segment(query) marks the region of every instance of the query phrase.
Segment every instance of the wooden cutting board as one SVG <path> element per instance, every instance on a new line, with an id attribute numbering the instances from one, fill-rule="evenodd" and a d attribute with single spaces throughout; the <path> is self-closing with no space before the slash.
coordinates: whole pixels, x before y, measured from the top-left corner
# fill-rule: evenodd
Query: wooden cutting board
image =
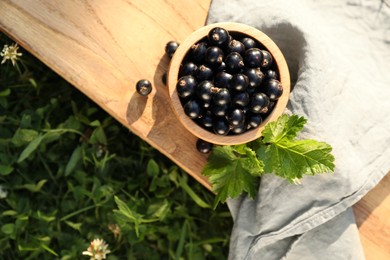
<path id="1" fill-rule="evenodd" d="M 206 157 L 195 150 L 195 143 L 197 138 L 190 134 L 175 118 L 168 101 L 168 92 L 162 81 L 162 77 L 169 67 L 169 60 L 164 54 L 165 44 L 171 40 L 181 42 L 196 29 L 204 25 L 211 0 L 124 0 L 120 1 L 92 0 L 77 1 L 73 0 L 38 0 L 34 1 L 20 0 L 0 0 L 0 29 L 85 94 L 121 123 L 169 158 L 210 190 L 210 185 L 200 173 L 206 161 Z M 388 175 L 381 183 L 357 204 L 354 208 L 362 240 L 368 259 L 390 259 L 390 179 Z M 135 93 L 135 83 L 142 78 L 149 79 L 154 87 L 151 95 L 145 98 Z"/>

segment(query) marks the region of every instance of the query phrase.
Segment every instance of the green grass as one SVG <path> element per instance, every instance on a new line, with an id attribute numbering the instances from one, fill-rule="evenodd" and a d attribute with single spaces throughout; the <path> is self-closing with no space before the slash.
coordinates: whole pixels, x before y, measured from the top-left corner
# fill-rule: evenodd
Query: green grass
<path id="1" fill-rule="evenodd" d="M 103 238 L 108 244 L 111 252 L 106 259 L 226 259 L 232 220 L 226 205 L 220 205 L 216 210 L 210 209 L 215 197 L 168 159 L 120 124 L 80 92 L 27 52 L 19 48 L 23 55 L 14 67 L 9 60 L 0 66 L 0 187 L 7 192 L 0 200 L 0 259 L 90 259 L 82 254 L 94 238 Z M 14 43 L 3 34 L 0 34 L 0 46 Z M 120 227 L 120 233 L 114 234 L 109 227 Z"/>

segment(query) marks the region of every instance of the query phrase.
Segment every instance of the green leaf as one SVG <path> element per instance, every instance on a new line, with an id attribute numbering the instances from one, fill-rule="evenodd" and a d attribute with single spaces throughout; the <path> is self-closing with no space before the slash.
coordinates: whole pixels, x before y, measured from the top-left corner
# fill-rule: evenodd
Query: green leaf
<path id="1" fill-rule="evenodd" d="M 0 90 L 0 97 L 6 97 L 10 95 L 11 91 L 9 88 L 7 88 L 3 90 Z"/>
<path id="2" fill-rule="evenodd" d="M 10 235 L 14 232 L 15 226 L 15 224 L 11 223 L 7 223 L 9 224 L 6 224 L 1 227 L 1 231 L 5 234 Z"/>
<path id="3" fill-rule="evenodd" d="M 32 192 L 39 192 L 43 186 L 47 181 L 46 179 L 44 179 L 40 180 L 37 184 L 24 184 L 22 187 Z"/>
<path id="4" fill-rule="evenodd" d="M 307 121 L 304 117 L 300 117 L 296 115 L 290 115 L 283 114 L 275 121 L 267 124 L 262 132 L 263 138 L 264 136 L 263 142 L 266 143 L 277 142 L 282 139 L 286 139 L 291 140 L 296 137 L 298 132 L 302 130 L 303 127 Z"/>
<path id="5" fill-rule="evenodd" d="M 180 185 L 183 189 L 193 200 L 197 205 L 203 208 L 211 208 L 211 206 L 199 197 L 184 180 L 184 178 L 181 178 L 180 181 Z"/>
<path id="6" fill-rule="evenodd" d="M 9 165 L 1 165 L 0 163 L 0 175 L 5 176 L 10 174 L 15 169 L 11 166 Z"/>
<path id="7" fill-rule="evenodd" d="M 233 146 L 215 146 L 211 155 L 210 155 L 207 163 L 203 170 L 203 175 L 208 176 L 213 187 L 213 191 L 217 193 L 217 194 L 214 204 L 214 209 L 219 202 L 225 202 L 227 198 L 237 198 L 241 193 L 246 192 L 253 198 L 255 196 L 259 182 L 257 177 L 260 176 L 263 171 L 263 167 L 262 162 L 257 159 L 255 154 L 249 147 L 244 147 L 245 155 L 242 154 L 243 151 L 241 145 L 238 150 Z"/>
<path id="8" fill-rule="evenodd" d="M 38 135 L 38 132 L 34 130 L 30 129 L 24 129 L 18 128 L 12 138 L 11 142 L 16 146 L 19 147 L 29 143 L 36 139 Z"/>
<path id="9" fill-rule="evenodd" d="M 24 161 L 26 159 L 37 149 L 44 138 L 44 135 L 39 135 L 31 142 L 30 142 L 28 146 L 23 150 L 18 159 L 17 162 L 20 163 Z"/>
<path id="10" fill-rule="evenodd" d="M 333 172 L 335 166 L 333 162 L 334 158 L 331 152 L 331 146 L 323 142 L 318 142 L 314 140 L 292 140 L 282 139 L 277 142 L 271 144 L 267 146 L 262 146 L 257 152 L 258 155 L 264 163 L 265 167 L 264 168 L 266 172 L 270 173 L 272 172 L 277 175 L 287 179 L 291 182 L 295 182 L 298 179 L 302 178 L 304 174 L 313 175 L 317 173 Z"/>
<path id="11" fill-rule="evenodd" d="M 70 221 L 64 221 L 68 226 L 80 232 L 81 234 L 81 229 L 82 223 L 74 223 Z"/>
<path id="12" fill-rule="evenodd" d="M 156 176 L 159 174 L 160 168 L 159 170 L 159 165 L 157 164 L 155 160 L 151 159 L 149 159 L 147 166 L 147 167 L 146 171 L 149 176 Z"/>
<path id="13" fill-rule="evenodd" d="M 82 157 L 81 146 L 77 146 L 73 152 L 66 166 L 65 171 L 65 176 L 67 176 L 74 171 L 74 170 L 80 161 L 81 161 Z"/>

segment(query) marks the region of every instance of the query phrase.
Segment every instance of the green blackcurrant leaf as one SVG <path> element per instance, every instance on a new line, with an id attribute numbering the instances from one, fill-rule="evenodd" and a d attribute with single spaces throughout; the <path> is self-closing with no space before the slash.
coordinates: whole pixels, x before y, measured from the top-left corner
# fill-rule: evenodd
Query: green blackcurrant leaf
<path id="1" fill-rule="evenodd" d="M 208 176 L 213 187 L 213 191 L 217 194 L 214 204 L 214 208 L 220 202 L 225 202 L 227 198 L 235 198 L 244 192 L 247 192 L 252 199 L 256 194 L 258 183 L 257 177 L 260 176 L 263 171 L 263 163 L 257 159 L 255 152 L 248 148 L 240 146 L 239 153 L 234 146 L 215 146 L 211 155 L 210 155 L 207 163 L 203 170 L 203 175 Z M 245 150 L 245 154 L 241 153 Z"/>
<path id="2" fill-rule="evenodd" d="M 296 115 L 292 115 L 282 114 L 276 121 L 268 123 L 262 132 L 263 138 L 263 142 L 266 143 L 277 142 L 282 139 L 286 139 L 291 140 L 296 137 L 298 132 L 302 130 L 303 127 L 307 121 L 304 117 L 300 117 Z"/>
<path id="3" fill-rule="evenodd" d="M 286 179 L 292 182 L 303 177 L 304 174 L 313 175 L 317 173 L 322 173 L 334 171 L 334 158 L 331 152 L 332 148 L 329 144 L 322 142 L 318 142 L 314 140 L 290 140 L 283 138 L 277 142 L 262 146 L 257 151 L 257 155 L 264 163 L 264 172 L 273 173 Z"/>

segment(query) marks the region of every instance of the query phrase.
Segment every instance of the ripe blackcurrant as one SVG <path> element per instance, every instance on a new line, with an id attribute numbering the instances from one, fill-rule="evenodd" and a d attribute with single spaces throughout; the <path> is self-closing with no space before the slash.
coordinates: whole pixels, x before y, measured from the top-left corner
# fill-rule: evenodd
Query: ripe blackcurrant
<path id="1" fill-rule="evenodd" d="M 237 52 L 230 52 L 225 58 L 226 69 L 228 72 L 235 73 L 240 71 L 244 66 L 244 61 L 241 55 Z"/>
<path id="2" fill-rule="evenodd" d="M 273 59 L 271 53 L 265 50 L 261 50 L 263 57 L 261 64 L 261 67 L 264 68 L 268 68 L 272 65 L 273 61 Z"/>
<path id="3" fill-rule="evenodd" d="M 233 98 L 232 103 L 241 107 L 244 107 L 248 105 L 250 100 L 249 94 L 246 92 L 238 92 Z"/>
<path id="4" fill-rule="evenodd" d="M 208 39 L 211 44 L 217 46 L 224 47 L 228 45 L 230 38 L 228 31 L 223 28 L 219 27 L 218 27 L 211 29 L 208 34 Z"/>
<path id="5" fill-rule="evenodd" d="M 199 81 L 210 80 L 213 78 L 214 74 L 213 70 L 205 65 L 200 65 L 197 70 L 196 73 L 196 77 Z"/>
<path id="6" fill-rule="evenodd" d="M 245 119 L 245 114 L 241 109 L 235 108 L 236 109 L 232 109 L 228 111 L 227 110 L 226 118 L 228 121 L 230 126 L 234 127 L 239 125 L 243 123 Z"/>
<path id="7" fill-rule="evenodd" d="M 214 105 L 211 107 L 211 111 L 214 115 L 218 117 L 222 117 L 226 115 L 227 111 L 229 108 L 230 107 L 226 104 L 222 105 Z"/>
<path id="8" fill-rule="evenodd" d="M 216 74 L 214 78 L 214 84 L 216 87 L 223 88 L 228 88 L 230 83 L 231 78 L 232 80 L 232 76 L 231 74 L 224 71 L 221 71 Z"/>
<path id="9" fill-rule="evenodd" d="M 196 64 L 192 62 L 186 62 L 180 66 L 179 77 L 187 75 L 195 75 L 197 71 L 197 67 L 198 68 Z"/>
<path id="10" fill-rule="evenodd" d="M 274 70 L 268 69 L 267 71 L 266 69 L 265 75 L 266 79 L 278 79 L 278 75 L 276 71 Z"/>
<path id="11" fill-rule="evenodd" d="M 283 92 L 283 88 L 280 82 L 279 81 L 274 79 L 270 79 L 263 84 L 263 90 L 266 95 L 273 101 L 277 100 L 282 94 Z"/>
<path id="12" fill-rule="evenodd" d="M 245 121 L 244 122 L 238 125 L 231 128 L 230 132 L 234 133 L 235 134 L 239 134 L 244 133 L 247 129 L 247 125 Z"/>
<path id="13" fill-rule="evenodd" d="M 221 65 L 223 61 L 224 57 L 224 55 L 223 51 L 219 47 L 213 46 L 208 48 L 207 49 L 205 55 L 205 61 L 209 64 L 214 67 L 217 67 Z"/>
<path id="14" fill-rule="evenodd" d="M 201 114 L 201 108 L 199 104 L 196 100 L 189 100 L 184 106 L 184 111 L 187 116 L 193 119 L 198 118 Z"/>
<path id="15" fill-rule="evenodd" d="M 213 144 L 201 139 L 198 139 L 196 143 L 196 147 L 199 152 L 206 154 L 210 152 L 211 152 L 213 145 Z"/>
<path id="16" fill-rule="evenodd" d="M 243 74 L 235 74 L 230 81 L 230 89 L 236 91 L 244 91 L 247 89 L 249 82 L 249 81 L 247 76 Z"/>
<path id="17" fill-rule="evenodd" d="M 256 128 L 262 123 L 263 119 L 261 115 L 260 114 L 248 113 L 247 112 L 246 119 L 246 123 L 248 124 L 248 128 Z"/>
<path id="18" fill-rule="evenodd" d="M 208 46 L 207 42 L 200 42 L 195 44 L 191 47 L 190 52 L 191 60 L 192 58 L 195 62 L 200 63 L 204 61 L 206 51 L 208 47 Z"/>
<path id="19" fill-rule="evenodd" d="M 213 123 L 213 129 L 216 134 L 221 135 L 227 135 L 230 129 L 230 128 L 229 124 L 225 118 L 221 117 L 216 117 Z"/>
<path id="20" fill-rule="evenodd" d="M 213 92 L 215 87 L 214 86 L 212 82 L 210 81 L 205 80 L 205 81 L 200 82 L 197 86 L 195 90 L 196 94 L 198 97 L 200 99 L 204 101 L 208 101 L 212 99 Z"/>
<path id="21" fill-rule="evenodd" d="M 176 50 L 179 47 L 179 43 L 175 41 L 170 41 L 166 44 L 165 48 L 165 52 L 171 59 L 174 54 Z"/>
<path id="22" fill-rule="evenodd" d="M 226 88 L 219 88 L 213 96 L 213 98 L 214 104 L 219 105 L 225 105 L 230 103 L 231 101 L 231 96 L 229 90 Z"/>
<path id="23" fill-rule="evenodd" d="M 183 98 L 186 98 L 191 96 L 194 94 L 196 86 L 197 86 L 197 82 L 194 76 L 190 75 L 186 75 L 188 76 L 184 76 L 179 79 L 176 85 L 176 89 L 179 96 Z"/>
<path id="24" fill-rule="evenodd" d="M 245 51 L 244 58 L 245 66 L 253 68 L 259 67 L 262 65 L 263 59 L 263 55 L 261 50 L 257 48 L 252 48 Z"/>
<path id="25" fill-rule="evenodd" d="M 243 44 L 245 48 L 245 49 L 256 48 L 257 46 L 256 41 L 253 39 L 249 37 L 244 37 L 246 38 L 243 38 L 240 40 Z"/>
<path id="26" fill-rule="evenodd" d="M 243 43 L 237 40 L 233 39 L 234 40 L 231 40 L 226 48 L 226 51 L 227 53 L 236 52 L 242 55 L 245 51 L 245 47 Z"/>
<path id="27" fill-rule="evenodd" d="M 269 98 L 266 94 L 259 92 L 261 93 L 256 93 L 252 95 L 251 99 L 250 108 L 253 113 L 265 113 L 268 111 L 268 107 L 270 102 Z"/>
<path id="28" fill-rule="evenodd" d="M 248 87 L 253 88 L 259 87 L 261 83 L 262 83 L 265 76 L 263 72 L 259 69 L 261 68 L 249 68 L 244 71 L 244 74 L 248 77 L 249 83 Z"/>
<path id="29" fill-rule="evenodd" d="M 152 85 L 150 81 L 145 79 L 140 79 L 136 84 L 136 89 L 137 93 L 138 93 L 143 96 L 146 96 L 150 94 L 152 90 Z"/>
<path id="30" fill-rule="evenodd" d="M 212 113 L 213 112 L 208 111 L 199 119 L 199 123 L 204 126 L 204 127 L 209 128 L 213 126 L 213 121 L 214 117 Z"/>

